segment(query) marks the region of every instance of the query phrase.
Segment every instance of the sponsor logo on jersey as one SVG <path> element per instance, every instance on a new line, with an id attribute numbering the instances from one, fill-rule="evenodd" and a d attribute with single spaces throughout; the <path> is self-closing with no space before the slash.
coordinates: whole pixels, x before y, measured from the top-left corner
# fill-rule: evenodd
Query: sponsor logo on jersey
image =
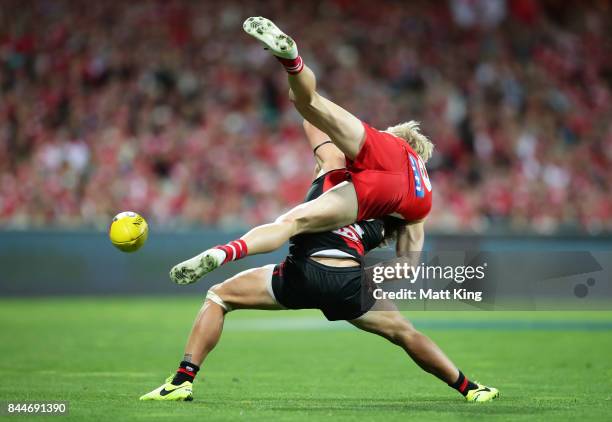
<path id="1" fill-rule="evenodd" d="M 362 241 L 362 239 L 364 232 L 363 228 L 359 224 L 355 223 L 356 224 L 349 225 L 333 231 L 333 233 L 338 235 L 343 238 L 347 246 L 357 251 L 361 255 L 365 254 L 364 247 Z"/>

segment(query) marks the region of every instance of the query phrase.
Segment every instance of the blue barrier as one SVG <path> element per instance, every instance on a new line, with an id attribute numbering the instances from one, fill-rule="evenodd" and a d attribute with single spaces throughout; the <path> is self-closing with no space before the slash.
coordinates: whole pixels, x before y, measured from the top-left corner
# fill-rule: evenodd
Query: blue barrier
<path id="1" fill-rule="evenodd" d="M 130 254 L 122 253 L 113 247 L 104 232 L 70 231 L 0 231 L 0 295 L 7 296 L 150 294 L 203 294 L 212 284 L 220 282 L 242 270 L 253 267 L 282 261 L 287 251 L 286 247 L 272 254 L 250 257 L 222 268 L 194 286 L 177 286 L 169 281 L 168 272 L 173 265 L 201 251 L 207 247 L 234 239 L 241 234 L 211 229 L 191 232 L 151 232 L 147 243 L 140 251 Z M 425 248 L 447 250 L 578 250 L 591 251 L 612 250 L 612 237 L 585 237 L 465 236 L 429 235 Z"/>

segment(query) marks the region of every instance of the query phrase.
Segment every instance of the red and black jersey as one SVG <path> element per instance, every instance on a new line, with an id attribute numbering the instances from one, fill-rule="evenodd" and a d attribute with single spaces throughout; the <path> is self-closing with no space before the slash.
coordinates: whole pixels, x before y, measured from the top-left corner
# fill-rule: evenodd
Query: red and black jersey
<path id="1" fill-rule="evenodd" d="M 371 219 L 357 222 L 333 231 L 328 232 L 300 234 L 290 239 L 290 253 L 294 256 L 311 256 L 317 254 L 324 256 L 340 257 L 345 256 L 359 259 L 369 251 L 379 246 L 384 238 L 384 222 L 379 219 Z M 313 200 L 328 190 L 345 180 L 349 180 L 350 176 L 346 170 L 342 169 L 328 172 L 314 180 L 306 196 L 305 201 Z M 343 254 L 331 253 L 327 254 L 328 251 L 341 252 Z"/>

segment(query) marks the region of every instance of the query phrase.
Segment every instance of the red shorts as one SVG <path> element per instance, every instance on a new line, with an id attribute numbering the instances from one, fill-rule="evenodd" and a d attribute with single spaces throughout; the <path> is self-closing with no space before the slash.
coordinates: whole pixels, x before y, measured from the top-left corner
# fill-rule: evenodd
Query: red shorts
<path id="1" fill-rule="evenodd" d="M 365 141 L 354 161 L 347 159 L 347 166 L 357 194 L 359 208 L 357 220 L 383 217 L 393 213 L 399 213 L 406 221 L 415 221 L 423 219 L 429 212 L 431 208 L 431 186 L 423 162 L 406 141 L 388 133 L 379 131 L 363 123 L 365 131 Z"/>

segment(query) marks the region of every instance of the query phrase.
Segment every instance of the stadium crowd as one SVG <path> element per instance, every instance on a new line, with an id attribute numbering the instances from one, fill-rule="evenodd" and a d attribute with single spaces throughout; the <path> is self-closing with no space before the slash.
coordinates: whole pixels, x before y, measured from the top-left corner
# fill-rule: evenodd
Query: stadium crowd
<path id="1" fill-rule="evenodd" d="M 612 231 L 612 1 L 451 0 L 447 2 L 342 0 L 307 2 L 273 1 L 140 1 L 4 0 L 0 6 L 0 226 L 21 228 L 53 225 L 106 227 L 112 215 L 123 210 L 137 210 L 154 224 L 172 227 L 192 225 L 244 226 L 267 221 L 301 201 L 311 178 L 314 162 L 303 136 L 299 117 L 288 101 L 284 71 L 258 45 L 242 33 L 242 19 L 255 14 L 270 17 L 297 40 L 303 57 L 319 76 L 322 92 L 379 129 L 409 119 L 421 120 L 423 130 L 437 146 L 429 167 L 435 195 L 429 227 L 443 231 L 484 231 L 498 227 L 547 233 L 573 227 L 593 233 Z"/>

